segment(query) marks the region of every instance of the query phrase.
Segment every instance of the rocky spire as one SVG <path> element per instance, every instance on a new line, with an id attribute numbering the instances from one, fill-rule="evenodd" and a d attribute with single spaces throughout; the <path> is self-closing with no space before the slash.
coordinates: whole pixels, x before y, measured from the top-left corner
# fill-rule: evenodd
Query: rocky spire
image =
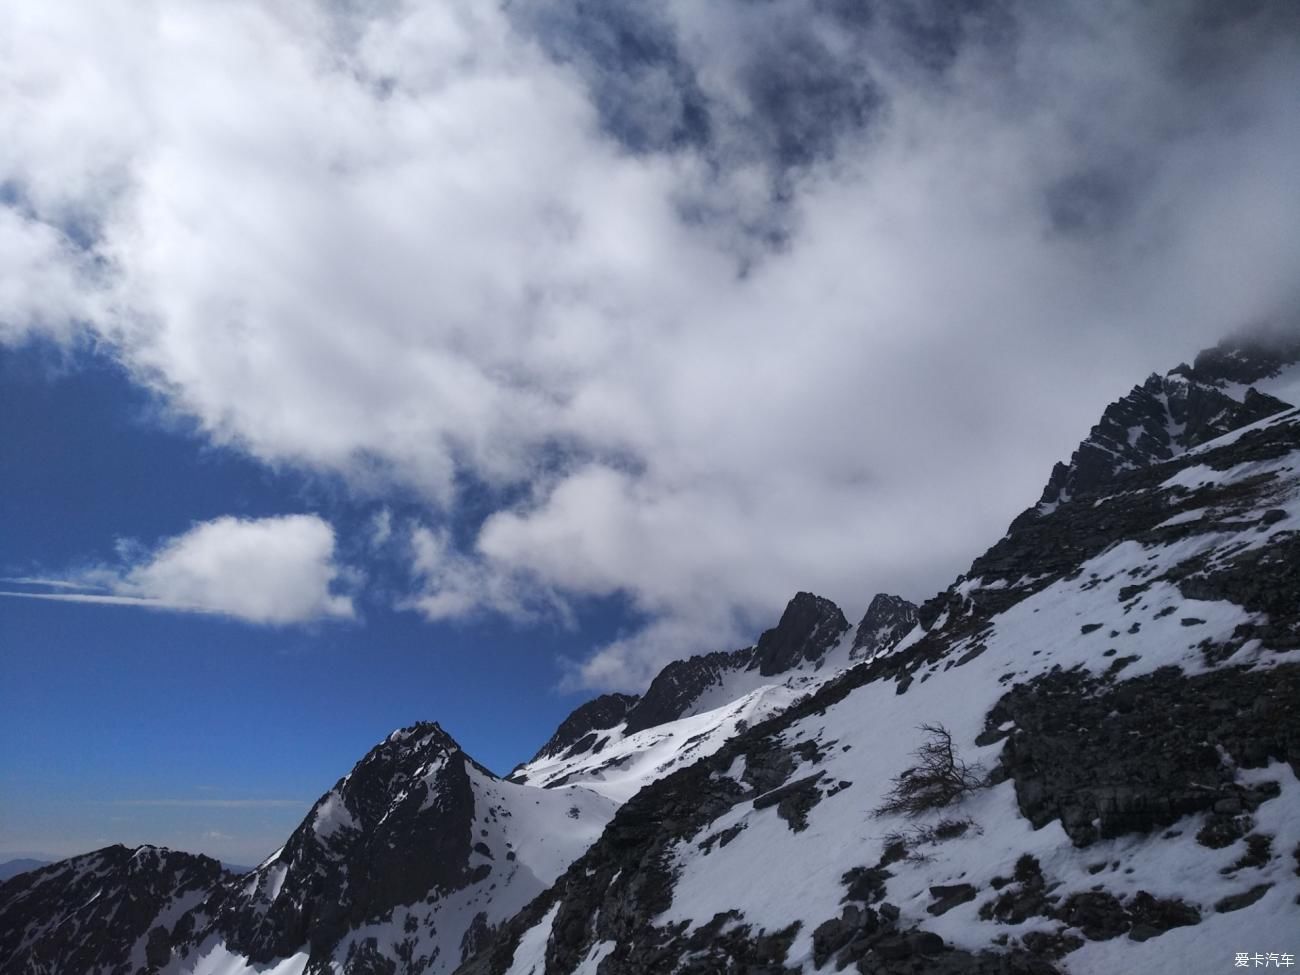
<path id="1" fill-rule="evenodd" d="M 917 623 L 917 606 L 904 598 L 879 592 L 872 600 L 856 631 L 851 655 L 852 659 L 864 659 L 894 647 Z"/>

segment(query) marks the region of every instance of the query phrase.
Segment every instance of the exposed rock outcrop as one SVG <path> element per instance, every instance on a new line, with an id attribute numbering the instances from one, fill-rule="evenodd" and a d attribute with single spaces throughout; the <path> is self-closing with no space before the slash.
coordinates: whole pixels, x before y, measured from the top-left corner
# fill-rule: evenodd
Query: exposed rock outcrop
<path id="1" fill-rule="evenodd" d="M 639 696 L 617 693 L 603 694 L 579 706 L 561 723 L 554 734 L 536 754 L 531 761 L 558 756 L 577 745 L 595 732 L 612 728 L 626 720 L 629 713 L 640 700 Z"/>
<path id="2" fill-rule="evenodd" d="M 1296 405 L 1248 387 L 1300 360 L 1300 341 L 1292 331 L 1263 330 L 1228 339 L 1198 355 L 1191 366 L 1180 365 L 1163 376 L 1153 374 L 1123 397 L 1110 404 L 1068 462 L 1056 464 L 1038 504 L 1023 517 L 1039 515 L 1073 499 L 1093 495 L 1107 488 L 1119 474 L 1169 460 L 1189 449 Z"/>
<path id="3" fill-rule="evenodd" d="M 917 606 L 902 597 L 881 593 L 873 598 L 855 633 L 851 655 L 853 659 L 867 658 L 890 649 L 900 642 L 915 626 L 917 621 Z"/>
<path id="4" fill-rule="evenodd" d="M 754 649 L 754 659 L 749 668 L 756 667 L 762 675 L 771 676 L 783 673 L 806 662 L 815 662 L 834 646 L 848 629 L 849 625 L 841 610 L 831 601 L 807 592 L 799 592 L 788 604 L 777 626 L 761 635 Z"/>
<path id="5" fill-rule="evenodd" d="M 743 669 L 752 662 L 754 651 L 752 647 L 735 651 L 704 654 L 669 663 L 654 679 L 636 705 L 628 713 L 625 734 L 631 734 L 680 718 L 698 700 L 704 691 L 725 679 L 727 675 Z"/>
<path id="6" fill-rule="evenodd" d="M 229 875 L 215 859 L 161 848 L 113 846 L 21 874 L 0 885 L 0 970 L 7 973 L 106 972 L 116 975 L 137 975 L 127 962 L 137 952 L 146 959 L 146 971 L 154 971 L 171 958 L 173 931 L 159 925 L 159 918 L 184 912 L 210 894 Z"/>

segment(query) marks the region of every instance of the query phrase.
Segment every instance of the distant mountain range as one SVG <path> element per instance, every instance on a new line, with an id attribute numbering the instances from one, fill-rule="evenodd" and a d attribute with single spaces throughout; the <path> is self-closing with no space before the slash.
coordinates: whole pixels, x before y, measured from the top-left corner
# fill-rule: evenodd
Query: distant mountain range
<path id="1" fill-rule="evenodd" d="M 144 975 L 359 975 L 841 971 L 991 975 L 1231 970 L 1236 951 L 1300 955 L 1300 408 L 1300 337 L 1276 332 L 1237 337 L 1137 386 L 1110 406 L 1070 460 L 1055 467 L 1040 498 L 949 587 L 921 605 L 879 593 L 856 626 L 830 600 L 800 592 L 755 644 L 669 663 L 641 695 L 607 694 L 579 706 L 530 760 L 502 779 L 475 762 L 434 722 L 396 730 L 323 795 L 278 852 L 240 876 L 207 858 L 153 847 L 114 847 L 26 871 L 0 884 L 0 972 Z"/>
<path id="2" fill-rule="evenodd" d="M 53 858 L 41 859 L 20 857 L 0 862 L 0 881 L 7 880 L 19 874 L 44 866 L 53 861 Z"/>

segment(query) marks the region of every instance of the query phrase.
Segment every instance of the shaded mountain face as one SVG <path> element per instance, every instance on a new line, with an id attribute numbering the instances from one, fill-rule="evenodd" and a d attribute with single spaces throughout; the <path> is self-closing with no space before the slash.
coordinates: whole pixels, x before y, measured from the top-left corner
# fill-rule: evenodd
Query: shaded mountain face
<path id="1" fill-rule="evenodd" d="M 582 752 L 595 743 L 596 732 L 614 727 L 625 721 L 629 713 L 640 699 L 635 695 L 612 693 L 600 696 L 578 707 L 563 721 L 552 736 L 533 758 L 533 763 L 543 758 L 554 758 L 575 747 Z"/>
<path id="2" fill-rule="evenodd" d="M 881 593 L 874 597 L 855 632 L 851 655 L 852 659 L 867 659 L 894 648 L 917 624 L 917 606 L 902 597 Z"/>
<path id="3" fill-rule="evenodd" d="M 1270 385 L 1270 381 L 1277 380 L 1288 367 L 1300 361 L 1300 330 L 1293 327 L 1264 326 L 1226 339 L 1197 355 L 1190 371 L 1192 378 L 1199 382 L 1247 386 L 1261 384 Z M 1290 391 L 1297 388 L 1294 379 L 1284 385 L 1266 391 L 1281 392 L 1284 399 L 1294 398 Z"/>
<path id="4" fill-rule="evenodd" d="M 511 781 L 550 788 L 578 783 L 621 801 L 627 799 L 647 783 L 708 754 L 740 730 L 779 711 L 829 679 L 852 662 L 847 637 L 849 623 L 833 602 L 809 593 L 797 593 L 788 604 L 776 626 L 764 632 L 754 646 L 730 652 L 715 652 L 668 663 L 627 713 L 626 720 L 606 729 L 589 732 L 564 750 L 540 755 L 513 770 Z M 562 725 L 584 726 L 584 704 Z"/>
<path id="5" fill-rule="evenodd" d="M 165 963 L 170 956 L 167 926 L 201 901 L 227 875 L 215 859 L 148 846 L 133 849 L 114 846 L 20 874 L 0 885 L 0 971 L 36 975 L 92 971 L 128 975 Z"/>
<path id="6" fill-rule="evenodd" d="M 777 626 L 764 632 L 754 646 L 728 653 L 717 652 L 670 663 L 656 677 L 638 703 L 629 713 L 625 733 L 631 734 L 683 717 L 696 707 L 709 689 L 726 685 L 729 676 L 755 670 L 763 677 L 772 677 L 792 671 L 806 664 L 816 665 L 840 639 L 849 627 L 840 609 L 831 601 L 807 592 L 799 592 L 788 603 Z"/>
<path id="7" fill-rule="evenodd" d="M 348 929 L 431 894 L 444 895 L 481 879 L 489 868 L 471 863 L 476 808 L 470 781 L 470 760 L 437 724 L 420 724 L 394 733 L 366 756 L 319 801 L 281 849 L 241 882 L 208 902 L 214 929 L 222 934 L 228 947 L 257 964 L 288 956 L 310 944 L 313 956 L 329 953 Z"/>
<path id="8" fill-rule="evenodd" d="M 133 956 L 123 973 L 242 971 L 283 965 L 290 972 L 329 972 L 338 964 L 352 975 L 376 973 L 448 971 L 475 951 L 489 932 L 545 889 L 599 834 L 615 809 L 612 801 L 584 789 L 534 790 L 502 781 L 470 759 L 437 724 L 421 723 L 392 733 L 322 797 L 280 850 L 248 874 L 236 877 L 218 871 L 183 889 L 192 893 L 183 909 L 145 905 L 140 912 L 149 922 L 148 965 Z M 44 887 L 50 898 L 37 907 L 52 917 L 81 898 L 81 888 L 62 882 Z M 107 939 L 104 957 L 123 965 L 124 936 Z M 160 876 L 161 890 L 179 886 Z"/>
<path id="9" fill-rule="evenodd" d="M 728 678 L 749 668 L 754 660 L 754 647 L 735 651 L 710 653 L 668 663 L 653 680 L 645 693 L 627 717 L 625 734 L 631 734 L 675 720 L 686 715 L 708 690 L 725 684 Z"/>
<path id="10" fill-rule="evenodd" d="M 621 802 L 633 796 L 648 783 L 692 763 L 721 747 L 723 743 L 748 727 L 772 716 L 840 671 L 837 667 L 814 673 L 795 672 L 779 682 L 765 679 L 751 689 L 726 683 L 711 688 L 724 702 L 628 735 L 623 725 L 601 733 L 589 748 L 584 742 L 553 758 L 543 758 L 516 768 L 509 780 L 546 789 L 579 785 Z"/>
<path id="11" fill-rule="evenodd" d="M 1022 973 L 1215 969 L 1232 965 L 1228 943 L 1289 944 L 1300 924 L 1300 712 L 1288 704 L 1300 690 L 1300 410 L 1285 408 L 1222 436 L 1111 474 L 1105 491 L 1021 519 L 951 587 L 916 611 L 926 631 L 902 647 L 850 669 L 760 724 L 744 729 L 706 757 L 655 780 L 624 804 L 597 843 L 461 972 L 486 972 L 807 971 Z"/>
<path id="12" fill-rule="evenodd" d="M 777 626 L 763 633 L 754 649 L 754 665 L 763 676 L 772 676 L 786 672 L 804 663 L 816 663 L 836 644 L 850 627 L 841 610 L 831 601 L 807 592 L 799 592 L 788 604 Z"/>

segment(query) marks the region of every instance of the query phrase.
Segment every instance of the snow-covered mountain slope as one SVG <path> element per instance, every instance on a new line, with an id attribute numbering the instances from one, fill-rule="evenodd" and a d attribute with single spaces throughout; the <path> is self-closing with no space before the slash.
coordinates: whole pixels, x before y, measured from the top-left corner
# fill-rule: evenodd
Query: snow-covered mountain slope
<path id="1" fill-rule="evenodd" d="M 626 734 L 624 725 L 602 732 L 600 740 L 592 750 L 529 763 L 514 772 L 511 780 L 548 789 L 577 783 L 623 803 L 650 782 L 713 753 L 735 735 L 790 706 L 838 671 L 830 671 L 825 677 L 814 675 L 795 675 L 778 684 L 765 684 L 718 708 L 665 723 L 643 731 Z"/>
<path id="2" fill-rule="evenodd" d="M 558 757 L 595 732 L 613 728 L 625 722 L 628 712 L 641 699 L 636 695 L 613 693 L 598 696 L 575 709 L 558 727 L 556 731 L 533 757 L 532 762 L 547 758 Z"/>
<path id="3" fill-rule="evenodd" d="M 391 734 L 318 801 L 285 845 L 258 867 L 237 878 L 218 870 L 204 883 L 159 879 L 160 891 L 175 882 L 186 897 L 179 907 L 170 903 L 111 936 L 97 928 L 88 940 L 100 947 L 108 970 L 153 975 L 297 975 L 341 969 L 347 972 L 448 972 L 486 942 L 493 930 L 542 892 L 596 839 L 618 805 L 650 781 L 711 753 L 739 731 L 783 709 L 849 665 L 854 651 L 842 613 L 830 602 L 806 593 L 793 598 L 777 627 L 737 654 L 715 654 L 669 665 L 643 697 L 609 694 L 575 710 L 542 750 L 531 775 L 504 782 L 476 764 L 437 724 L 421 724 Z M 26 929 L 25 916 L 57 916 L 80 895 L 79 885 L 61 877 L 43 901 L 14 900 L 6 930 Z M 627 734 L 628 717 L 645 701 L 639 720 L 682 715 Z M 872 607 L 907 613 L 911 605 L 894 597 L 879 597 Z M 601 743 L 583 741 L 614 721 Z M 92 856 L 135 856 L 125 849 Z"/>
<path id="4" fill-rule="evenodd" d="M 953 586 L 920 609 L 926 633 L 828 682 L 808 698 L 725 743 L 710 756 L 648 785 L 621 808 L 598 842 L 462 971 L 468 973 L 831 971 L 847 966 L 878 973 L 1218 972 L 1234 967 L 1235 952 L 1300 956 L 1300 441 L 1300 411 L 1290 409 L 1159 462 L 1112 474 L 1104 491 L 1022 520 Z"/>
<path id="5" fill-rule="evenodd" d="M 837 661 L 827 659 L 850 627 L 841 610 L 831 601 L 804 591 L 792 597 L 776 626 L 764 632 L 754 646 L 729 653 L 715 653 L 672 662 L 661 671 L 628 714 L 625 731 L 630 734 L 716 708 L 787 675 L 818 670 Z"/>
<path id="6" fill-rule="evenodd" d="M 600 833 L 614 811 L 615 803 L 585 788 L 542 790 L 504 782 L 474 763 L 437 724 L 420 724 L 392 733 L 319 800 L 284 846 L 250 873 L 219 885 L 170 932 L 170 960 L 160 970 L 168 975 L 240 972 L 276 965 L 285 972 L 327 972 L 337 965 L 352 973 L 403 971 L 413 973 L 448 971 L 475 950 L 490 931 L 546 888 Z"/>
<path id="7" fill-rule="evenodd" d="M 623 802 L 651 781 L 708 755 L 740 731 L 772 716 L 822 685 L 858 660 L 893 648 L 916 624 L 916 607 L 900 597 L 878 594 L 853 634 L 841 611 L 830 600 L 800 592 L 789 602 L 777 626 L 763 633 L 754 646 L 729 653 L 715 653 L 670 663 L 654 680 L 645 694 L 628 707 L 624 721 L 592 729 L 575 739 L 576 729 L 589 727 L 585 710 L 598 704 L 604 716 L 612 712 L 602 697 L 574 711 L 550 742 L 569 740 L 565 748 L 547 747 L 532 761 L 515 769 L 510 780 L 548 788 L 578 783 Z"/>
<path id="8" fill-rule="evenodd" d="M 149 846 L 133 849 L 117 845 L 25 872 L 0 885 L 0 971 L 36 975 L 64 975 L 96 972 L 131 973 L 149 969 L 166 960 L 170 948 L 158 928 L 171 926 L 201 901 L 222 880 L 229 877 L 215 859 Z"/>
<path id="9" fill-rule="evenodd" d="M 165 851 L 112 848 L 26 874 L 0 886 L 0 973 L 99 972 L 121 975 L 384 975 L 400 973 L 683 973 L 859 970 L 894 975 L 1084 975 L 1119 971 L 1214 972 L 1233 966 L 1236 952 L 1300 956 L 1300 951 L 1300 412 L 1278 401 L 1300 373 L 1282 361 L 1300 346 L 1238 341 L 1206 352 L 1143 402 L 1165 412 L 1131 424 L 1114 409 L 1077 452 L 1062 492 L 1027 512 L 949 588 L 919 607 L 881 595 L 854 631 L 833 603 L 802 592 L 753 647 L 674 663 L 640 696 L 608 695 L 575 710 L 533 760 L 502 781 L 474 762 L 435 724 L 395 731 L 325 794 L 279 852 L 240 878 L 208 860 Z M 1089 451 L 1112 460 L 1089 467 Z"/>

